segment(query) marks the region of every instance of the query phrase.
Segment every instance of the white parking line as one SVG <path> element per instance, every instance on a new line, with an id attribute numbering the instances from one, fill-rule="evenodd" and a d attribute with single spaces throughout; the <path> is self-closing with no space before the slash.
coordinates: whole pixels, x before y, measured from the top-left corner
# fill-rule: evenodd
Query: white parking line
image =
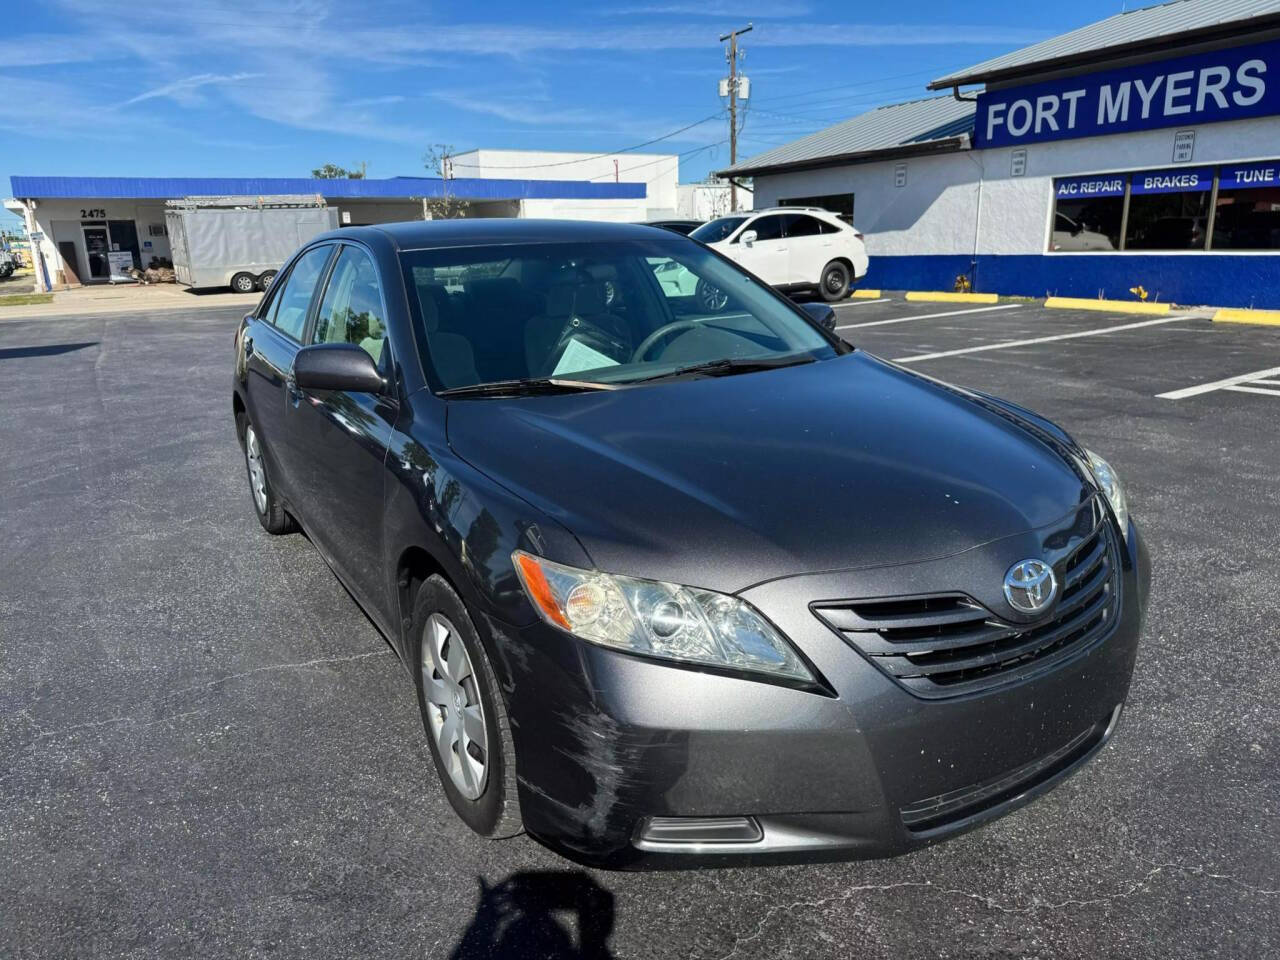
<path id="1" fill-rule="evenodd" d="M 1257 387 L 1250 385 L 1234 385 L 1222 388 L 1223 390 L 1276 396 L 1280 397 L 1280 390 Z"/>
<path id="2" fill-rule="evenodd" d="M 1098 335 L 1193 319 L 1189 316 L 1175 316 L 1151 320 L 1029 339 L 1002 342 L 939 352 L 895 358 L 894 362 L 907 363 L 1038 344 Z"/>
<path id="3" fill-rule="evenodd" d="M 1230 387 L 1251 381 L 1260 380 L 1280 374 L 1280 367 L 1256 371 L 1199 385 L 1158 394 L 1158 398 L 1175 400 L 1182 399 Z"/>
<path id="4" fill-rule="evenodd" d="M 858 323 L 838 325 L 836 330 L 892 324 L 917 320 L 939 318 L 1018 308 L 1023 304 L 1006 304 L 1002 305 L 921 315 L 917 315 Z"/>
<path id="5" fill-rule="evenodd" d="M 889 302 L 890 298 L 884 298 L 861 300 L 852 300 L 835 305 L 839 308 L 864 306 L 878 303 Z"/>

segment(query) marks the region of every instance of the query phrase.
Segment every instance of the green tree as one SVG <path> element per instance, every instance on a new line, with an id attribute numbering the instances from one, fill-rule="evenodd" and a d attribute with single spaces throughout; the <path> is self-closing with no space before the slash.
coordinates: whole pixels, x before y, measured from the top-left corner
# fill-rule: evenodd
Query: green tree
<path id="1" fill-rule="evenodd" d="M 332 163 L 327 163 L 318 168 L 314 168 L 311 172 L 312 178 L 323 179 L 364 179 L 367 164 L 362 161 L 359 169 L 347 169 Z"/>

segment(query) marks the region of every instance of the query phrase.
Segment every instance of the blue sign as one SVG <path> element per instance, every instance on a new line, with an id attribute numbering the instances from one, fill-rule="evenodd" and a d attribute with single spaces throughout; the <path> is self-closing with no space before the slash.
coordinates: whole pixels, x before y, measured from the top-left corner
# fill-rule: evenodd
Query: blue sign
<path id="1" fill-rule="evenodd" d="M 1222 167 L 1219 174 L 1219 190 L 1236 189 L 1280 187 L 1280 162 L 1272 162 L 1230 165 Z"/>
<path id="2" fill-rule="evenodd" d="M 1119 197 L 1125 194 L 1125 179 L 1123 175 L 1113 174 L 1111 175 L 1064 178 L 1055 181 L 1055 194 L 1058 199 L 1088 199 L 1102 197 Z"/>
<path id="3" fill-rule="evenodd" d="M 974 146 L 989 148 L 1230 120 L 1280 114 L 1280 41 L 1270 42 L 1206 53 L 979 94 Z"/>
<path id="4" fill-rule="evenodd" d="M 1203 168 L 1176 168 L 1135 173 L 1132 176 L 1131 194 L 1161 194 L 1206 191 L 1212 188 L 1214 170 L 1211 166 Z"/>

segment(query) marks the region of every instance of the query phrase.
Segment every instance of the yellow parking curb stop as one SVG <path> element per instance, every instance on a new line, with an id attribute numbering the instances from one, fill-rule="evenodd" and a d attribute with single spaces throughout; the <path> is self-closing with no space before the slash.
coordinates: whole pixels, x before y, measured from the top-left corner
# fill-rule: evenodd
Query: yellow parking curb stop
<path id="1" fill-rule="evenodd" d="M 1084 298 L 1050 297 L 1044 301 L 1044 307 L 1051 308 L 1090 310 L 1121 313 L 1148 314 L 1166 314 L 1170 312 L 1170 304 L 1138 301 L 1120 301 Z"/>
<path id="2" fill-rule="evenodd" d="M 850 292 L 850 297 L 861 299 L 877 299 L 881 298 L 881 290 L 877 289 L 858 289 Z"/>
<path id="3" fill-rule="evenodd" d="M 1216 322 L 1280 326 L 1280 311 L 1270 310 L 1236 309 L 1218 309 L 1211 320 Z"/>
<path id="4" fill-rule="evenodd" d="M 963 293 L 939 291 L 912 291 L 905 294 L 905 299 L 909 301 L 978 303 L 988 303 L 993 304 L 998 302 L 998 295 L 993 293 Z"/>

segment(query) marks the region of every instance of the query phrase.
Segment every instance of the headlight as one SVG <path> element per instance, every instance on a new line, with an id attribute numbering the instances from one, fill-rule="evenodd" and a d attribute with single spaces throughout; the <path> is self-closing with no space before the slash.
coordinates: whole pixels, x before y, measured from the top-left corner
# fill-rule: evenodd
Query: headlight
<path id="1" fill-rule="evenodd" d="M 812 682 L 813 676 L 789 644 L 750 605 L 732 596 L 668 583 L 624 577 L 564 566 L 518 550 L 511 555 L 525 590 L 540 615 L 551 624 L 594 644 L 665 659 L 761 673 Z"/>
<path id="2" fill-rule="evenodd" d="M 1091 451 L 1086 450 L 1089 466 L 1101 490 L 1108 500 L 1126 540 L 1128 539 L 1128 510 L 1127 499 L 1117 474 L 1107 461 Z"/>

